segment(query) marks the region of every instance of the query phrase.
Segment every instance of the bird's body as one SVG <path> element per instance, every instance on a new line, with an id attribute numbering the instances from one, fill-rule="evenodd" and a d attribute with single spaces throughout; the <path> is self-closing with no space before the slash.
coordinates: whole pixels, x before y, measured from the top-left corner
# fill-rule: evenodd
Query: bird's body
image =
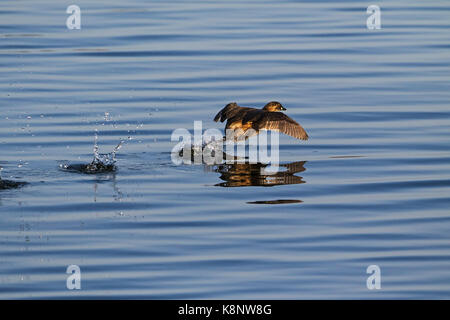
<path id="1" fill-rule="evenodd" d="M 273 101 L 265 105 L 262 109 L 258 109 L 245 107 L 241 107 L 234 102 L 227 105 L 215 116 L 214 121 L 218 121 L 223 122 L 227 120 L 225 130 L 233 130 L 234 140 L 239 140 L 246 139 L 251 136 L 256 135 L 262 130 L 271 130 L 278 131 L 298 139 L 304 140 L 308 140 L 308 135 L 301 125 L 280 111 L 286 110 L 280 103 Z"/>

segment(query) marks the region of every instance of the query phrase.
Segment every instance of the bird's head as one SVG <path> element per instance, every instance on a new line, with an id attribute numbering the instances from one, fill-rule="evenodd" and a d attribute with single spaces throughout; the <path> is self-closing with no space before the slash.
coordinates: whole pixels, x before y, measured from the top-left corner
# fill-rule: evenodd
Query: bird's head
<path id="1" fill-rule="evenodd" d="M 263 110 L 273 112 L 285 111 L 286 110 L 279 102 L 275 101 L 272 101 L 268 103 L 263 107 Z"/>

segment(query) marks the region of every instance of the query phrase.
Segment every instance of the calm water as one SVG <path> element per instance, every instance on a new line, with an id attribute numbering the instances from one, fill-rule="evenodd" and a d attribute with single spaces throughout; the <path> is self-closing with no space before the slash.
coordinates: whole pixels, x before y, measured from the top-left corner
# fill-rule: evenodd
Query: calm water
<path id="1" fill-rule="evenodd" d="M 46 1 L 3 1 L 0 5 L 0 162 L 2 179 L 29 182 L 20 189 L 0 190 L 0 298 L 394 298 L 450 298 L 450 4 L 446 1 L 376 1 L 382 11 L 382 30 L 366 29 L 366 4 L 359 1 L 210 1 L 206 2 L 180 1 L 74 1 L 81 9 L 81 30 L 68 30 L 65 25 L 68 2 Z M 202 165 L 173 165 L 170 156 L 172 131 L 177 128 L 192 129 L 194 120 L 202 120 L 204 129 L 224 127 L 211 119 L 228 101 L 258 107 L 271 100 L 279 100 L 307 130 L 311 138 L 307 143 L 282 135 L 279 148 L 284 171 L 274 178 L 260 176 L 258 166 L 206 167 Z M 121 139 L 131 138 L 117 154 L 117 173 L 88 175 L 59 170 L 60 163 L 87 163 L 92 160 L 94 135 L 97 129 L 100 152 L 109 153 Z M 66 267 L 72 264 L 81 266 L 82 290 L 66 290 Z M 382 290 L 368 290 L 366 268 L 373 263 L 381 268 Z"/>

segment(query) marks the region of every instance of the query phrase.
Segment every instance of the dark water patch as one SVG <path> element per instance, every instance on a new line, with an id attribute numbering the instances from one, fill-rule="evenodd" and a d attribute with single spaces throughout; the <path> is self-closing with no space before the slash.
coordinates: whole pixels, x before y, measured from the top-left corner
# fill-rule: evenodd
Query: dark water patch
<path id="1" fill-rule="evenodd" d="M 18 181 L 6 180 L 0 178 L 0 190 L 13 189 L 21 188 L 27 184 L 27 182 Z"/>
<path id="2" fill-rule="evenodd" d="M 115 165 L 113 164 L 109 164 L 97 163 L 91 162 L 93 163 L 85 164 L 70 164 L 64 165 L 60 168 L 66 171 L 71 172 L 75 172 L 87 174 L 88 174 L 111 173 L 116 171 L 117 169 Z"/>
<path id="3" fill-rule="evenodd" d="M 268 200 L 252 201 L 246 203 L 248 204 L 296 204 L 304 202 L 300 200 L 290 199 L 279 199 L 277 200 Z"/>

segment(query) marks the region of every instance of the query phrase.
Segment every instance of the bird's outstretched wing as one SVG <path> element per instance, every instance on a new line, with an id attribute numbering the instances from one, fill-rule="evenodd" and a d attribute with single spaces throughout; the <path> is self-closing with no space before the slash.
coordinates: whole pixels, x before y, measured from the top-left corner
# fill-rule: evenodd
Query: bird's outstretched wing
<path id="1" fill-rule="evenodd" d="M 222 122 L 235 116 L 243 109 L 247 109 L 248 108 L 243 108 L 238 105 L 234 102 L 228 104 L 221 110 L 219 112 L 215 117 L 214 120 L 216 122 L 220 120 L 220 122 Z"/>
<path id="2" fill-rule="evenodd" d="M 278 131 L 291 136 L 298 139 L 304 140 L 308 140 L 308 135 L 302 126 L 292 119 L 283 113 L 279 112 L 263 112 L 261 118 L 256 122 L 259 130 L 273 130 Z"/>

